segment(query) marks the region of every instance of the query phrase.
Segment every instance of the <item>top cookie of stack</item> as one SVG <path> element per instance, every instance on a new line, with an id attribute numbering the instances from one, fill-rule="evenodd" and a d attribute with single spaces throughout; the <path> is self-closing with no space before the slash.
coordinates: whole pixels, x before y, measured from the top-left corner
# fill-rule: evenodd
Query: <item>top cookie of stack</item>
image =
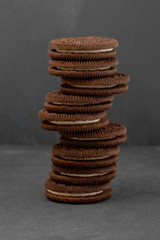
<path id="1" fill-rule="evenodd" d="M 115 58 L 116 52 L 115 48 L 118 46 L 117 40 L 109 38 L 101 37 L 76 37 L 78 38 L 73 38 L 55 39 L 50 42 L 50 50 L 48 53 L 51 59 L 49 62 L 50 67 L 49 68 L 49 74 L 53 75 L 72 78 L 84 78 L 101 77 L 105 77 L 114 74 L 117 70 L 116 65 L 118 64 L 118 60 Z"/>

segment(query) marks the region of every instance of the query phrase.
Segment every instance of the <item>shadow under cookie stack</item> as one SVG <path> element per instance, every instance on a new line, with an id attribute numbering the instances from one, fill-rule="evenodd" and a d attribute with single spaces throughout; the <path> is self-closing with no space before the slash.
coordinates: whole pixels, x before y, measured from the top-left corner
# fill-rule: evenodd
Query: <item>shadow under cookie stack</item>
<path id="1" fill-rule="evenodd" d="M 118 61 L 115 56 L 118 43 L 115 39 L 99 37 L 81 37 L 77 38 L 71 38 L 57 39 L 50 41 L 49 60 L 49 74 L 57 76 L 61 76 L 62 85 L 60 86 L 60 90 L 47 93 L 44 105 L 45 109 L 39 111 L 38 116 L 41 121 L 41 128 L 52 131 L 57 131 L 61 134 L 60 142 L 52 147 L 51 162 L 52 160 L 52 168 L 50 172 L 50 178 L 45 181 L 45 194 L 48 199 L 59 202 L 72 203 L 88 203 L 97 202 L 109 198 L 112 194 L 111 181 L 116 175 L 119 147 L 126 139 L 126 127 L 120 124 L 109 122 L 106 116 L 106 111 L 112 107 L 112 103 L 115 94 L 123 93 L 128 90 L 129 75 L 117 73 L 117 69 Z"/>

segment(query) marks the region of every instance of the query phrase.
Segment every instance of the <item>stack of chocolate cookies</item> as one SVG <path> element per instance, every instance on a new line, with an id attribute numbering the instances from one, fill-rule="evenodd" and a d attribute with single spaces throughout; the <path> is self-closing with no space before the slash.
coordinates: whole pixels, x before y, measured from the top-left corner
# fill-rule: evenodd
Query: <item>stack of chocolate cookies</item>
<path id="1" fill-rule="evenodd" d="M 57 131 L 61 134 L 60 142 L 52 147 L 51 162 L 52 160 L 52 168 L 50 172 L 50 178 L 45 181 L 45 191 L 47 198 L 54 201 L 72 203 L 86 203 L 97 202 L 106 199 L 111 196 L 112 190 L 110 182 L 116 175 L 119 147 L 126 139 L 126 127 L 120 124 L 109 122 L 106 116 L 106 110 L 111 109 L 114 95 L 128 91 L 129 76 L 121 73 L 117 73 L 117 67 L 118 62 L 115 48 L 119 45 L 115 39 L 100 37 L 81 37 L 77 38 L 68 38 L 52 40 L 50 43 L 49 58 L 50 56 L 49 66 L 49 74 L 61 77 L 62 84 L 59 91 L 49 92 L 46 96 L 46 101 L 44 104 L 45 109 L 39 111 L 38 116 L 41 121 L 41 128 L 52 131 Z"/>

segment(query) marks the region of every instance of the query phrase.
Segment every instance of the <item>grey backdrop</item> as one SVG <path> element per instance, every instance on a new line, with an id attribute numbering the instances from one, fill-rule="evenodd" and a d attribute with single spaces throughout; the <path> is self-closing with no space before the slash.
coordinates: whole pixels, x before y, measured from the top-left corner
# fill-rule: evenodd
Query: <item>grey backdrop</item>
<path id="1" fill-rule="evenodd" d="M 47 53 L 50 40 L 55 38 L 75 36 L 90 36 L 88 35 L 115 37 L 119 42 L 118 54 L 119 64 L 118 71 L 130 74 L 131 80 L 128 93 L 116 96 L 113 107 L 108 113 L 109 120 L 125 124 L 128 129 L 128 140 L 126 144 L 137 144 L 141 145 L 150 144 L 160 144 L 160 105 L 159 101 L 160 85 L 160 68 L 159 53 L 160 33 L 159 29 L 160 15 L 159 13 L 160 1 L 151 0 L 120 0 L 45 0 L 0 0 L 0 63 L 1 67 L 0 92 L 0 144 L 51 144 L 56 142 L 58 137 L 55 132 L 50 132 L 41 130 L 39 121 L 37 118 L 37 111 L 42 108 L 45 96 L 48 91 L 59 89 L 59 78 L 49 76 L 48 71 L 48 57 Z"/>

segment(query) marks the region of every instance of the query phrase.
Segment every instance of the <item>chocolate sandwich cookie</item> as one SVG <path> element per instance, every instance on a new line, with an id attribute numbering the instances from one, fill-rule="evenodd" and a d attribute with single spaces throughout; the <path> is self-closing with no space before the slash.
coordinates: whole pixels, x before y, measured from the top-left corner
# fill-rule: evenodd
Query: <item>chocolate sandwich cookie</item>
<path id="1" fill-rule="evenodd" d="M 65 77 L 78 78 L 82 78 L 101 77 L 111 75 L 117 71 L 118 70 L 114 67 L 117 65 L 118 65 L 118 60 L 115 58 L 108 58 L 108 59 L 92 61 L 70 61 L 50 60 L 49 63 L 50 67 L 49 69 L 49 73 L 52 75 L 60 76 Z"/>
<path id="2" fill-rule="evenodd" d="M 44 103 L 44 107 L 49 111 L 54 112 L 65 113 L 63 112 L 70 113 L 84 113 L 91 112 L 91 113 L 95 112 L 99 112 L 110 109 L 112 106 L 112 102 L 114 98 L 114 96 L 113 95 L 105 97 L 100 97 L 73 95 L 68 95 L 64 94 L 60 91 L 53 91 L 55 92 L 51 92 L 47 93 L 46 97 L 46 101 L 48 101 Z"/>
<path id="3" fill-rule="evenodd" d="M 54 59 L 67 60 L 72 60 L 76 61 L 83 60 L 92 60 L 103 59 L 107 58 L 114 57 L 116 53 L 115 49 L 118 45 L 118 44 L 117 40 L 109 38 L 101 37 L 73 37 L 75 38 L 70 38 L 56 39 L 51 41 L 50 44 L 50 51 L 48 52 L 49 56 L 50 57 Z"/>
<path id="4" fill-rule="evenodd" d="M 110 123 L 105 127 L 97 131 L 87 132 L 88 133 L 70 134 L 66 134 L 65 136 L 61 136 L 60 141 L 63 144 L 70 146 L 77 147 L 94 148 L 114 146 L 124 143 L 126 140 L 126 134 L 127 130 L 125 126 L 121 124 L 115 123 Z"/>
<path id="5" fill-rule="evenodd" d="M 59 143 L 60 144 L 57 144 L 53 145 L 52 150 L 52 154 L 56 156 L 60 157 L 66 160 L 79 161 L 96 161 L 106 159 L 110 156 L 113 155 L 117 155 L 119 151 L 119 147 L 117 146 L 116 146 L 112 148 L 87 148 L 89 149 L 83 148 L 79 148 L 67 146 Z"/>
<path id="6" fill-rule="evenodd" d="M 108 120 L 104 118 L 106 114 L 105 110 L 102 112 L 82 114 L 78 113 L 76 114 L 58 113 L 50 112 L 44 109 L 38 112 L 38 116 L 41 121 L 41 127 L 47 130 L 58 131 L 62 134 L 64 133 L 68 133 L 88 131 L 95 129 L 99 129 L 103 127 L 107 124 L 108 124 Z"/>
<path id="7" fill-rule="evenodd" d="M 94 96 L 105 96 L 109 95 L 118 94 L 127 91 L 128 89 L 129 76 L 125 74 L 119 73 L 117 73 L 112 76 L 109 76 L 105 78 L 101 78 L 83 79 L 84 80 L 79 79 L 63 78 L 62 79 L 63 84 L 61 86 L 61 91 L 65 94 L 81 95 Z"/>
<path id="8" fill-rule="evenodd" d="M 62 60 L 79 61 L 98 60 L 102 59 L 111 58 L 116 56 L 116 50 L 112 48 L 111 48 L 109 49 L 104 50 L 104 52 L 99 52 L 98 54 L 98 50 L 96 50 L 90 51 L 92 50 L 85 51 L 81 51 L 80 50 L 78 54 L 77 52 L 79 51 L 70 52 L 58 52 L 55 50 L 50 50 L 48 51 L 48 55 L 51 59 L 58 60 Z"/>
<path id="9" fill-rule="evenodd" d="M 96 160 L 87 160 L 83 161 L 79 160 L 67 159 L 61 158 L 63 157 L 55 156 L 53 153 L 51 156 L 51 160 L 54 165 L 60 166 L 68 168 L 78 168 L 76 169 L 85 168 L 103 168 L 108 167 L 108 166 L 116 163 L 118 159 L 118 154 L 119 150 L 118 148 L 115 155 L 115 148 L 111 148 L 113 149 L 110 149 L 110 156 L 107 157 L 101 160 L 100 159 Z"/>
<path id="10" fill-rule="evenodd" d="M 94 89 L 99 88 L 112 87 L 118 85 L 124 84 L 128 84 L 129 80 L 130 80 L 129 75 L 121 73 L 117 73 L 107 77 L 101 78 L 92 78 L 86 79 L 88 78 L 82 79 L 75 78 L 77 79 L 71 78 L 66 78 L 62 77 L 61 79 L 63 83 L 70 85 L 74 87 L 85 88 L 89 88 Z"/>
<path id="11" fill-rule="evenodd" d="M 110 182 L 109 182 L 102 184 L 84 186 L 74 185 L 63 184 L 57 183 L 51 179 L 47 179 L 45 182 L 45 186 L 46 190 L 45 192 L 48 199 L 58 202 L 69 203 L 91 203 L 101 201 L 108 198 L 112 195 L 112 190 Z"/>
<path id="12" fill-rule="evenodd" d="M 90 168 L 92 169 L 86 168 L 66 168 L 63 166 L 52 165 L 52 170 L 50 171 L 50 175 L 51 179 L 57 182 L 69 184 L 78 185 L 83 185 L 94 184 L 103 183 L 109 181 L 115 177 L 116 176 L 117 162 L 115 163 L 106 167 L 100 168 Z"/>

